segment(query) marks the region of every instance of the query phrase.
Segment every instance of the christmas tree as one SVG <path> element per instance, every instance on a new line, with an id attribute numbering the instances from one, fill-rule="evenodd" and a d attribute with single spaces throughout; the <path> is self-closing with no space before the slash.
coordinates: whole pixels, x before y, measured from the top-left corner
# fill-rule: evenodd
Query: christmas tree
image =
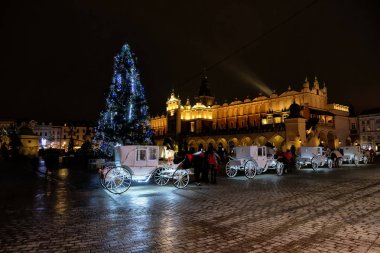
<path id="1" fill-rule="evenodd" d="M 140 82 L 139 73 L 136 67 L 134 56 L 128 44 L 124 44 L 120 53 L 114 57 L 114 71 L 112 81 L 108 95 L 106 98 L 106 106 L 105 110 L 101 112 L 96 130 L 95 140 L 99 142 L 101 151 L 110 157 L 113 153 L 114 147 L 118 145 L 151 144 L 151 132 L 148 119 L 148 107 L 145 97 L 144 88 Z"/>

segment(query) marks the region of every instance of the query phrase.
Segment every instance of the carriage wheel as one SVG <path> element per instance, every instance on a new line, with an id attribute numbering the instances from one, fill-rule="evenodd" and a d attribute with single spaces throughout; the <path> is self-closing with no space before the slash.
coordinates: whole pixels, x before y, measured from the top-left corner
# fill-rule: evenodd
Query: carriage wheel
<path id="1" fill-rule="evenodd" d="M 281 162 L 277 162 L 276 167 L 276 172 L 278 176 L 284 175 L 283 174 L 284 170 L 284 164 Z"/>
<path id="2" fill-rule="evenodd" d="M 118 167 L 120 166 L 116 167 L 111 167 L 105 175 L 104 182 L 105 188 L 112 193 L 117 194 L 121 194 L 128 190 L 131 184 L 132 180 L 132 176 L 128 169 L 124 167 Z"/>
<path id="3" fill-rule="evenodd" d="M 237 173 L 237 169 L 233 167 L 230 166 L 230 162 L 229 161 L 226 165 L 226 173 L 228 177 L 235 177 Z"/>
<path id="4" fill-rule="evenodd" d="M 173 174 L 173 183 L 175 187 L 180 189 L 184 188 L 188 185 L 189 181 L 189 174 L 187 170 L 185 169 L 176 169 L 174 173 Z"/>
<path id="5" fill-rule="evenodd" d="M 327 163 L 328 168 L 330 168 L 330 170 L 333 166 L 333 162 L 330 158 L 329 160 L 328 158 Z"/>
<path id="6" fill-rule="evenodd" d="M 161 185 L 162 186 L 167 184 L 170 178 L 170 177 L 167 172 L 167 169 L 162 167 L 158 168 L 157 168 L 154 173 L 154 181 L 157 185 Z"/>
<path id="7" fill-rule="evenodd" d="M 318 167 L 318 162 L 313 159 L 312 158 L 311 165 L 313 170 L 316 171 L 317 171 Z"/>
<path id="8" fill-rule="evenodd" d="M 341 167 L 343 163 L 343 159 L 342 158 L 338 158 L 337 164 L 339 168 L 340 167 Z"/>
<path id="9" fill-rule="evenodd" d="M 245 176 L 250 179 L 253 179 L 256 175 L 257 169 L 258 167 L 256 162 L 252 160 L 249 160 L 245 163 L 244 168 Z"/>
<path id="10" fill-rule="evenodd" d="M 363 159 L 363 163 L 366 164 L 368 163 L 368 159 L 367 156 L 364 156 Z"/>

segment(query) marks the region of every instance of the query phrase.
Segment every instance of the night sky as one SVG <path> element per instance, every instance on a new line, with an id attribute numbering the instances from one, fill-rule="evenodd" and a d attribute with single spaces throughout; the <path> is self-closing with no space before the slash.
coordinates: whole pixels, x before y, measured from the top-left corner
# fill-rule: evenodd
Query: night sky
<path id="1" fill-rule="evenodd" d="M 281 93 L 290 85 L 300 91 L 306 75 L 312 80 L 317 76 L 321 83 L 326 82 L 329 94 L 329 101 L 354 106 L 357 111 L 380 106 L 380 1 L 332 1 L 326 0 L 250 1 L 142 1 L 106 1 L 102 0 L 72 1 L 7 1 L 2 1 L 0 27 L 0 48 L 1 76 L 0 119 L 73 120 L 96 120 L 104 105 L 105 93 L 111 83 L 113 59 L 125 42 L 129 43 L 138 60 L 137 64 L 146 93 L 152 116 L 163 113 L 172 88 L 176 90 L 182 99 L 192 98 L 197 94 L 203 69 L 206 68 L 211 90 L 218 102 L 231 101 L 235 98 L 244 99 L 248 94 L 252 99 L 262 91 L 257 86 L 262 84 Z"/>

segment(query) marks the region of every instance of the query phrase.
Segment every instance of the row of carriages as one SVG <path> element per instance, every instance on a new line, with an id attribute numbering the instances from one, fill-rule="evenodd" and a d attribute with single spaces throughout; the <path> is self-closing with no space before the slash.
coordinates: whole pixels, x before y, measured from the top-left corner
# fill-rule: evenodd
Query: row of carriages
<path id="1" fill-rule="evenodd" d="M 110 192 L 115 194 L 119 194 L 123 193 L 129 189 L 133 181 L 138 182 L 147 182 L 152 179 L 158 185 L 167 185 L 170 181 L 176 187 L 180 189 L 185 188 L 188 184 L 193 173 L 192 169 L 188 160 L 192 158 L 187 156 L 181 161 L 177 163 L 170 163 L 161 159 L 163 150 L 161 146 L 131 146 L 120 146 L 115 148 L 115 161 L 104 164 L 99 171 L 101 185 Z M 301 147 L 300 154 L 296 157 L 295 161 L 290 161 L 277 153 L 273 148 L 265 146 L 243 146 L 235 148 L 235 157 L 230 157 L 225 167 L 225 172 L 228 177 L 235 177 L 239 171 L 243 172 L 246 177 L 250 179 L 269 170 L 273 170 L 279 176 L 284 174 L 285 164 L 294 163 L 297 170 L 307 167 L 311 167 L 314 171 L 321 167 L 338 167 L 345 163 L 351 163 L 357 165 L 361 163 L 367 164 L 372 157 L 362 151 L 359 146 L 349 146 L 340 148 L 340 150 L 330 151 L 320 147 Z"/>

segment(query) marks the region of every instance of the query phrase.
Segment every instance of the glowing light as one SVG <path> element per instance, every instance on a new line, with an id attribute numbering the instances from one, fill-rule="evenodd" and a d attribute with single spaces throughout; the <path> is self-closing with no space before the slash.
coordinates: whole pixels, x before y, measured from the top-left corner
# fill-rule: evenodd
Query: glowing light
<path id="1" fill-rule="evenodd" d="M 245 66 L 240 64 L 241 65 L 233 64 L 224 64 L 223 66 L 232 73 L 235 74 L 243 81 L 250 84 L 262 92 L 269 96 L 272 94 L 272 90 L 262 81 L 260 79 L 253 71 L 249 69 Z"/>

